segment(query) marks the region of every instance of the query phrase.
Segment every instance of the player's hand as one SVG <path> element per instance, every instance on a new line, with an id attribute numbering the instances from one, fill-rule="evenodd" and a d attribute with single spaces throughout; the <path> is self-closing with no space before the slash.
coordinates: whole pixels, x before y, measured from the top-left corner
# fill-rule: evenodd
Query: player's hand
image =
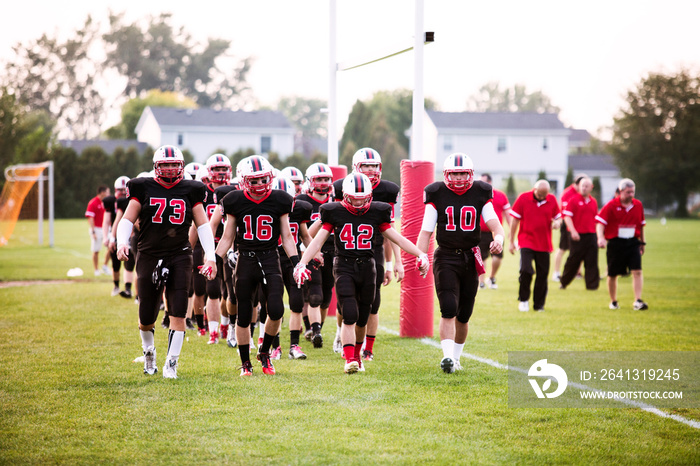
<path id="1" fill-rule="evenodd" d="M 416 265 L 419 270 L 421 276 L 423 277 L 427 276 L 427 275 L 429 268 L 429 259 L 427 254 L 425 253 L 421 253 L 416 262 Z"/>
<path id="2" fill-rule="evenodd" d="M 514 255 L 516 248 L 516 246 L 514 242 L 511 242 L 509 246 L 509 252 L 513 255 Z"/>
<path id="3" fill-rule="evenodd" d="M 216 261 L 208 260 L 203 265 L 199 267 L 199 273 L 209 280 L 213 280 L 217 274 L 217 268 Z"/>
<path id="4" fill-rule="evenodd" d="M 324 256 L 323 252 L 319 251 L 314 258 L 319 264 L 321 266 L 325 265 L 324 264 Z"/>
<path id="5" fill-rule="evenodd" d="M 607 243 L 607 242 L 603 237 L 602 239 L 598 239 L 598 247 L 601 248 L 605 248 Z"/>
<path id="6" fill-rule="evenodd" d="M 393 277 L 392 276 L 392 270 L 388 270 L 388 269 L 384 271 L 384 278 L 382 284 L 384 286 L 386 286 L 391 283 Z"/>
<path id="7" fill-rule="evenodd" d="M 577 231 L 572 231 L 570 232 L 571 236 L 571 240 L 574 241 L 578 241 L 580 240 L 580 236 Z"/>
<path id="8" fill-rule="evenodd" d="M 404 267 L 402 262 L 400 261 L 402 260 L 397 260 L 395 264 L 394 265 L 394 276 L 396 277 L 397 283 L 399 283 L 403 280 L 405 273 Z"/>
<path id="9" fill-rule="evenodd" d="M 128 260 L 129 252 L 129 248 L 127 245 L 123 245 L 117 248 L 117 257 L 120 261 L 124 261 Z"/>
<path id="10" fill-rule="evenodd" d="M 299 288 L 308 280 L 311 278 L 311 271 L 307 269 L 305 265 L 300 262 L 295 267 L 293 273 L 293 277 Z"/>
<path id="11" fill-rule="evenodd" d="M 227 253 L 227 262 L 229 266 L 231 269 L 235 269 L 238 259 L 238 251 L 234 251 L 233 249 L 229 249 Z"/>

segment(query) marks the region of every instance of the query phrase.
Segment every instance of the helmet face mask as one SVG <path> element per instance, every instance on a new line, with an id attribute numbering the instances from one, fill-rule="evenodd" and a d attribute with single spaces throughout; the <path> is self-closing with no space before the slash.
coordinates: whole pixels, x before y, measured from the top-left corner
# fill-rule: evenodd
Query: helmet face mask
<path id="1" fill-rule="evenodd" d="M 116 194 L 120 191 L 124 192 L 126 189 L 127 182 L 131 179 L 130 178 L 126 176 L 121 176 L 116 179 L 114 184 L 115 194 Z"/>
<path id="2" fill-rule="evenodd" d="M 323 163 L 314 163 L 306 170 L 306 175 L 309 185 L 309 193 L 314 192 L 323 195 L 330 193 L 332 189 L 332 172 L 329 166 Z"/>
<path id="3" fill-rule="evenodd" d="M 370 207 L 372 198 L 372 185 L 370 180 L 366 175 L 359 173 L 354 173 L 347 176 L 343 181 L 343 199 L 342 204 L 347 210 L 356 215 L 362 215 L 368 211 Z"/>
<path id="4" fill-rule="evenodd" d="M 224 154 L 214 154 L 207 159 L 206 167 L 208 168 L 210 182 L 221 184 L 228 184 L 232 176 L 232 169 L 230 160 Z"/>
<path id="5" fill-rule="evenodd" d="M 466 155 L 462 153 L 454 153 L 447 157 L 444 162 L 443 171 L 444 182 L 447 187 L 454 192 L 461 195 L 471 188 L 474 180 L 474 175 L 473 164 L 470 158 Z"/>
<path id="6" fill-rule="evenodd" d="M 176 146 L 162 146 L 154 152 L 153 160 L 155 179 L 160 183 L 166 185 L 173 185 L 180 181 L 184 176 L 184 158 L 181 151 Z"/>
<path id="7" fill-rule="evenodd" d="M 376 186 L 381 179 L 382 167 L 381 157 L 376 150 L 369 148 L 361 148 L 353 156 L 352 161 L 353 171 L 365 174 L 370 179 L 372 186 Z"/>
<path id="8" fill-rule="evenodd" d="M 296 194 L 300 194 L 302 190 L 302 186 L 304 182 L 304 174 L 298 168 L 294 167 L 285 167 L 280 173 L 282 177 L 286 178 L 292 181 L 294 185 Z"/>
<path id="9" fill-rule="evenodd" d="M 272 188 L 272 182 L 273 178 L 272 174 L 273 170 L 269 162 L 261 156 L 257 155 L 253 155 L 245 158 L 238 163 L 237 170 L 237 176 L 239 179 L 241 187 L 244 191 L 257 196 L 263 196 L 269 192 Z"/>

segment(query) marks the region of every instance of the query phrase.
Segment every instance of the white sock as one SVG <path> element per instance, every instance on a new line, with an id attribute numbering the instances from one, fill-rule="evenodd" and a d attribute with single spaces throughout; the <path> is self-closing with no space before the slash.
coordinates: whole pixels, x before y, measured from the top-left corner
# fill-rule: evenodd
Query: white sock
<path id="1" fill-rule="evenodd" d="M 455 341 L 454 346 L 454 359 L 458 361 L 459 361 L 464 347 L 466 343 L 458 344 Z"/>
<path id="2" fill-rule="evenodd" d="M 142 341 L 142 347 L 144 352 L 146 351 L 148 347 L 153 346 L 154 346 L 154 333 L 152 330 L 146 331 L 140 330 L 140 333 Z"/>
<path id="3" fill-rule="evenodd" d="M 443 352 L 443 357 L 446 358 L 453 358 L 454 356 L 454 344 L 455 346 L 454 340 L 450 339 L 444 339 L 446 340 L 441 340 L 441 345 Z"/>
<path id="4" fill-rule="evenodd" d="M 210 336 L 212 332 L 218 332 L 219 327 L 219 323 L 216 321 L 209 321 L 208 324 Z"/>
<path id="5" fill-rule="evenodd" d="M 221 319 L 221 324 L 222 326 L 226 326 L 230 324 L 230 318 L 227 316 L 222 316 Z"/>
<path id="6" fill-rule="evenodd" d="M 264 337 L 265 331 L 265 323 L 261 322 L 258 326 L 259 332 L 259 337 L 262 338 Z"/>
<path id="7" fill-rule="evenodd" d="M 168 351 L 167 360 L 172 360 L 177 361 L 179 357 L 183 344 L 185 332 L 183 331 L 179 331 L 169 330 L 169 336 Z"/>

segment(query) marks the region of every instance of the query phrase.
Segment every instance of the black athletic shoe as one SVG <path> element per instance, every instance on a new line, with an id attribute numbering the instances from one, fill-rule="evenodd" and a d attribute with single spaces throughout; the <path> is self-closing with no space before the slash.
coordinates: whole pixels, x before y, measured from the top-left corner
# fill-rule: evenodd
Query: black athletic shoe
<path id="1" fill-rule="evenodd" d="M 196 327 L 195 327 L 190 318 L 186 318 L 186 326 L 187 330 L 195 330 Z"/>
<path id="2" fill-rule="evenodd" d="M 161 326 L 165 329 L 169 329 L 169 325 L 170 321 L 169 316 L 167 313 L 163 318 L 161 324 Z"/>
<path id="3" fill-rule="evenodd" d="M 317 333 L 313 335 L 312 340 L 312 341 L 314 348 L 322 348 L 323 344 L 323 338 L 321 333 Z"/>

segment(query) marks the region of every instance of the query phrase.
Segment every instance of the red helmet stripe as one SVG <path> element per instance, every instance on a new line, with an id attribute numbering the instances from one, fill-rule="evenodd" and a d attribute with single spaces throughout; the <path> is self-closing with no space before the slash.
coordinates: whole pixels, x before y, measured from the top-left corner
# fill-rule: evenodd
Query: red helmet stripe
<path id="1" fill-rule="evenodd" d="M 357 175 L 355 177 L 355 192 L 358 193 L 364 193 L 364 181 L 362 177 L 363 176 Z"/>
<path id="2" fill-rule="evenodd" d="M 462 157 L 461 155 L 456 155 L 455 158 L 455 166 L 459 166 L 459 167 L 463 166 L 463 162 Z"/>
<path id="3" fill-rule="evenodd" d="M 256 172 L 258 172 L 262 170 L 262 164 L 260 160 L 256 157 L 254 157 L 251 159 L 251 163 L 253 167 L 253 171 Z"/>

